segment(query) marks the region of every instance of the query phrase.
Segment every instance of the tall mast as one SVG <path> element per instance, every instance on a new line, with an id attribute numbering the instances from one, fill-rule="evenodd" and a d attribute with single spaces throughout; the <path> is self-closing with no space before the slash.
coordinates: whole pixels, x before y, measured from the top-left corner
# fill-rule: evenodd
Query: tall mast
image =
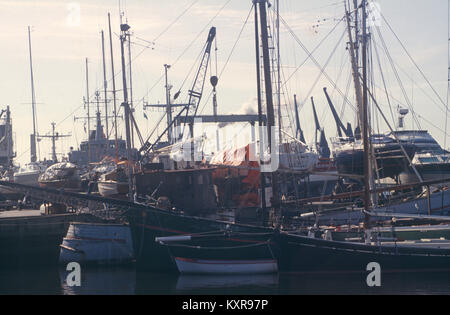
<path id="1" fill-rule="evenodd" d="M 96 121 L 95 140 L 97 141 L 101 140 L 103 136 L 103 129 L 101 123 L 100 103 L 100 93 L 101 92 L 97 91 L 95 93 L 95 102 L 97 105 L 96 117 Z"/>
<path id="2" fill-rule="evenodd" d="M 56 141 L 55 128 L 55 124 L 54 122 L 50 123 L 52 124 L 52 157 L 53 162 L 57 163 L 56 146 Z"/>
<path id="3" fill-rule="evenodd" d="M 358 26 L 359 21 L 358 8 L 358 0 L 353 0 L 353 4 L 354 8 L 355 16 L 354 26 L 355 30 L 355 39 L 357 42 L 358 38 L 359 31 Z M 359 59 L 359 47 L 360 46 L 356 45 L 355 50 L 355 55 L 357 62 Z"/>
<path id="4" fill-rule="evenodd" d="M 33 73 L 32 56 L 31 35 L 31 29 L 29 25 L 28 27 L 28 32 L 29 54 L 30 67 L 31 85 L 31 89 L 32 105 L 33 133 L 30 138 L 31 142 L 30 144 L 31 148 L 31 162 L 36 162 L 37 158 L 36 151 L 36 113 L 35 108 L 36 104 L 35 97 L 34 78 Z"/>
<path id="5" fill-rule="evenodd" d="M 355 88 L 355 92 L 358 111 L 358 125 L 361 126 L 362 117 L 361 113 L 362 109 L 362 103 L 361 86 L 360 82 L 358 64 L 358 60 L 356 56 L 356 52 L 355 43 L 351 32 L 350 21 L 350 13 L 346 8 L 346 17 L 349 42 L 350 49 L 349 50 L 351 59 L 352 69 L 352 74 Z M 355 137 L 359 137 L 359 135 L 355 134 Z"/>
<path id="6" fill-rule="evenodd" d="M 91 153 L 90 136 L 91 138 L 90 131 L 90 110 L 89 91 L 89 84 L 88 65 L 88 58 L 85 59 L 86 77 L 86 99 L 87 113 L 88 133 L 88 166 L 91 161 Z"/>
<path id="7" fill-rule="evenodd" d="M 128 35 L 128 45 L 129 71 L 129 81 L 130 87 L 129 85 L 130 93 L 130 98 L 129 103 L 130 109 L 131 115 L 134 110 L 133 109 L 133 100 L 132 81 L 132 76 L 131 49 L 131 44 L 130 35 Z M 131 146 L 134 147 L 134 127 L 132 123 L 130 127 L 131 129 Z"/>
<path id="8" fill-rule="evenodd" d="M 264 138 L 263 128 L 262 111 L 262 107 L 261 84 L 260 61 L 260 47 L 259 40 L 258 17 L 258 9 L 256 5 L 257 1 L 254 1 L 254 9 L 255 31 L 255 37 L 256 59 L 256 65 L 257 87 L 258 116 L 259 134 L 259 143 L 260 141 L 259 150 L 259 162 L 261 166 L 264 149 L 263 151 Z M 263 213 L 265 217 L 267 213 L 266 208 L 266 197 L 265 193 L 266 185 L 266 180 L 264 172 L 260 172 L 261 188 L 261 197 Z"/>
<path id="9" fill-rule="evenodd" d="M 10 112 L 10 108 L 8 104 L 6 111 L 6 117 L 5 134 L 7 141 L 7 155 L 8 159 L 7 164 L 8 167 L 12 166 L 12 160 L 14 156 L 13 148 L 12 131 L 11 117 Z"/>
<path id="10" fill-rule="evenodd" d="M 132 179 L 131 156 L 131 147 L 130 124 L 130 109 L 128 101 L 127 85 L 126 72 L 125 60 L 124 51 L 124 42 L 126 41 L 126 37 L 128 36 L 127 32 L 130 27 L 128 24 L 120 24 L 121 32 L 120 38 L 121 48 L 121 61 L 122 65 L 123 93 L 124 100 L 122 104 L 124 107 L 125 117 L 126 141 L 127 153 L 128 175 L 129 197 L 130 201 L 134 201 L 133 194 Z"/>
<path id="11" fill-rule="evenodd" d="M 170 100 L 170 88 L 168 82 L 168 70 L 171 66 L 167 64 L 164 64 L 165 72 L 165 79 L 166 99 L 166 112 L 168 131 L 168 143 L 172 145 L 172 127 L 171 129 L 172 121 L 172 112 Z"/>
<path id="12" fill-rule="evenodd" d="M 106 139 L 109 139 L 108 117 L 108 108 L 107 89 L 106 70 L 105 56 L 104 37 L 104 32 L 102 29 L 101 33 L 102 43 L 102 53 L 103 67 L 104 87 L 104 97 L 105 115 L 105 119 L 106 135 Z"/>
<path id="13" fill-rule="evenodd" d="M 115 144 L 116 161 L 118 158 L 118 139 L 117 122 L 117 118 L 116 97 L 115 77 L 114 64 L 113 52 L 112 39 L 112 33 L 111 28 L 110 13 L 108 13 L 109 36 L 110 44 L 111 64 L 112 72 L 113 98 L 114 119 Z"/>
<path id="14" fill-rule="evenodd" d="M 279 142 L 281 145 L 282 141 L 281 129 L 282 125 L 281 106 L 281 73 L 280 64 L 281 66 L 280 57 L 280 37 L 279 4 L 279 0 L 276 0 L 276 7 L 277 11 L 276 12 L 277 16 L 276 20 L 277 42 L 277 86 L 278 94 L 277 92 L 278 110 L 278 118 L 279 138 Z"/>
<path id="15" fill-rule="evenodd" d="M 272 85 L 270 66 L 270 61 L 268 39 L 268 30 L 266 6 L 266 0 L 255 0 L 259 4 L 260 14 L 261 38 L 262 43 L 264 78 L 266 99 L 267 113 L 267 117 L 268 141 L 270 156 L 272 152 L 276 152 L 275 148 L 276 142 L 273 144 L 272 137 L 272 130 L 275 126 Z M 275 211 L 276 216 L 280 215 L 279 211 L 280 209 L 280 203 L 278 191 L 278 174 L 273 169 L 271 173 L 272 181 L 272 205 Z"/>
<path id="16" fill-rule="evenodd" d="M 363 96 L 362 119 L 362 134 L 364 149 L 364 202 L 365 210 L 369 211 L 371 206 L 370 189 L 371 180 L 372 176 L 372 169 L 370 161 L 370 146 L 369 139 L 368 116 L 368 109 L 367 76 L 367 49 L 366 8 L 366 0 L 362 0 L 362 33 L 363 31 L 362 40 L 362 64 Z M 365 214 L 364 224 L 365 228 L 370 228 L 370 216 Z"/>

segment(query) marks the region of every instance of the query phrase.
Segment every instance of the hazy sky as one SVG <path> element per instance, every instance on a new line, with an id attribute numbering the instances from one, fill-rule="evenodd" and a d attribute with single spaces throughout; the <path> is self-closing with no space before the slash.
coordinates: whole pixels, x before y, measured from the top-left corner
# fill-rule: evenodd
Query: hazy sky
<path id="1" fill-rule="evenodd" d="M 70 146 L 77 147 L 86 137 L 83 120 L 74 121 L 74 116 L 86 116 L 82 98 L 86 96 L 85 57 L 89 58 L 90 90 L 91 102 L 96 89 L 103 93 L 103 80 L 100 31 L 105 29 L 107 76 L 111 90 L 111 73 L 107 13 L 111 12 L 116 75 L 120 71 L 119 22 L 119 12 L 123 12 L 132 30 L 133 80 L 133 97 L 138 124 L 144 137 L 151 131 L 164 112 L 146 110 L 147 120 L 143 116 L 143 100 L 150 103 L 165 102 L 164 85 L 161 79 L 165 63 L 173 65 L 169 72 L 170 81 L 176 91 L 182 87 L 181 101 L 185 101 L 198 64 L 197 59 L 205 42 L 210 26 L 217 26 L 217 69 L 221 75 L 218 87 L 219 113 L 235 113 L 257 108 L 254 101 L 256 97 L 253 12 L 243 27 L 252 6 L 251 0 L 121 0 L 66 1 L 62 0 L 0 0 L 0 18 L 4 27 L 0 35 L 2 43 L 0 66 L 2 77 L 0 81 L 0 106 L 11 106 L 17 163 L 29 162 L 29 136 L 32 132 L 30 73 L 28 51 L 27 26 L 32 25 L 32 48 L 39 134 L 47 134 L 51 129 L 51 122 L 56 122 L 58 132 L 73 135 L 57 142 L 57 153 L 67 153 Z M 378 4 L 383 15 L 428 79 L 440 98 L 436 96 L 406 55 L 382 18 L 379 27 L 404 87 L 403 93 L 395 77 L 378 36 L 378 30 L 373 31 L 392 106 L 411 104 L 420 117 L 421 128 L 428 130 L 444 145 L 445 104 L 447 98 L 448 38 L 448 0 L 378 0 Z M 343 113 L 344 121 L 354 121 L 354 113 L 349 105 L 344 103 L 339 91 L 346 93 L 350 72 L 349 56 L 345 48 L 348 37 L 341 22 L 313 55 L 322 67 L 335 49 L 325 69 L 327 76 L 338 85 L 338 92 L 323 74 L 314 85 L 320 71 L 313 62 L 308 61 L 292 75 L 293 71 L 304 61 L 306 54 L 299 44 L 298 39 L 311 51 L 326 36 L 344 15 L 343 1 L 329 0 L 280 0 L 281 16 L 295 34 L 297 41 L 282 23 L 281 28 L 281 61 L 286 82 L 282 98 L 283 109 L 292 110 L 292 99 L 295 92 L 301 107 L 300 117 L 308 142 L 312 141 L 314 127 L 309 96 L 314 95 L 322 125 L 326 128 L 327 136 L 335 136 L 335 126 L 322 91 L 322 87 L 327 87 L 338 110 Z M 375 50 L 371 49 L 376 93 L 387 116 L 392 118 L 384 92 Z M 211 88 L 208 80 L 205 85 L 204 97 L 200 106 L 204 113 L 212 113 Z M 50 157 L 50 140 L 41 140 L 40 145 L 40 158 Z M 284 111 L 283 123 L 287 131 L 292 122 Z M 378 118 L 373 120 L 374 128 L 387 129 Z M 122 90 L 120 73 L 116 78 L 116 88 Z M 215 74 L 215 52 L 209 74 Z M 350 82 L 349 98 L 353 104 L 353 86 Z M 230 54 L 242 28 L 242 33 L 230 58 Z M 408 127 L 412 127 L 412 120 L 410 116 L 407 120 Z M 119 124 L 119 132 L 123 134 L 123 124 Z M 120 104 L 123 91 L 118 91 Z M 93 104 L 91 113 L 96 112 Z"/>

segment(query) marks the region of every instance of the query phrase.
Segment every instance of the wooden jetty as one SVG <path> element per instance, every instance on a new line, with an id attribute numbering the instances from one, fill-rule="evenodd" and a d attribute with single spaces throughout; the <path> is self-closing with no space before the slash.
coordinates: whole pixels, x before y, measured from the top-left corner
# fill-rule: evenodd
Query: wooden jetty
<path id="1" fill-rule="evenodd" d="M 64 236 L 66 235 L 70 222 L 77 221 L 93 221 L 98 219 L 88 214 L 80 214 L 70 213 L 47 215 L 41 215 L 40 210 L 22 210 L 0 211 L 0 268 L 20 268 L 27 267 L 34 268 L 57 265 L 60 251 L 60 245 Z"/>

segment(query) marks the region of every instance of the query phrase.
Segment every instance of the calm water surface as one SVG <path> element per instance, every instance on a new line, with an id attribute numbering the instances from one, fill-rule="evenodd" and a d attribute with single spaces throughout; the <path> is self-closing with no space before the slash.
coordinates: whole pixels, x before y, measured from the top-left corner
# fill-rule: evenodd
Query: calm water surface
<path id="1" fill-rule="evenodd" d="M 123 294 L 127 295 L 140 294 L 156 295 L 161 294 L 197 294 L 202 295 L 215 294 L 240 295 L 311 294 L 450 294 L 450 272 L 404 273 L 386 273 L 381 276 L 381 287 L 371 288 L 366 285 L 366 274 L 293 274 L 283 273 L 275 275 L 227 276 L 175 275 L 137 272 L 133 267 L 116 267 L 112 268 L 82 267 L 81 287 L 68 287 L 65 280 L 69 272 L 63 269 L 39 270 L 0 270 L 0 294 L 72 294 L 76 295 L 93 294 Z"/>

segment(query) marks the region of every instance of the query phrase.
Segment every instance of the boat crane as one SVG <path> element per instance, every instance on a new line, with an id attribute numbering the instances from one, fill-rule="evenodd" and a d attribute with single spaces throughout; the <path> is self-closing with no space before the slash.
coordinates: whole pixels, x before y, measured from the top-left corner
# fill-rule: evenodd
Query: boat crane
<path id="1" fill-rule="evenodd" d="M 327 158 L 329 158 L 331 153 L 329 147 L 328 143 L 326 139 L 325 132 L 323 128 L 321 128 L 316 111 L 313 97 L 311 95 L 311 100 L 313 112 L 315 123 L 315 144 L 317 152 L 320 154 L 320 157 Z M 317 133 L 320 132 L 320 139 L 318 143 L 317 137 Z"/>
<path id="2" fill-rule="evenodd" d="M 296 137 L 298 137 L 301 142 L 306 143 L 304 136 L 303 130 L 301 128 L 299 116 L 298 110 L 297 99 L 295 93 L 294 96 L 294 106 L 295 110 L 296 128 Z"/>
<path id="3" fill-rule="evenodd" d="M 188 116 L 191 108 L 195 109 L 194 110 L 194 116 L 196 115 L 198 110 L 198 106 L 202 97 L 204 85 L 208 68 L 212 43 L 215 38 L 216 34 L 216 27 L 211 27 L 207 38 L 206 45 L 201 62 L 194 80 L 192 87 L 188 92 L 189 100 L 185 106 L 181 110 L 177 115 L 159 136 L 153 144 L 150 144 L 148 139 L 139 150 L 139 153 L 142 161 L 148 152 L 152 150 L 153 148 L 160 140 L 172 127 L 177 120 L 182 114 L 186 112 L 186 117 Z M 174 139 L 182 139 L 183 135 L 183 131 L 178 137 L 174 136 Z M 191 138 L 193 135 L 193 126 L 194 125 L 190 124 Z M 179 95 L 178 91 L 175 97 Z"/>
<path id="4" fill-rule="evenodd" d="M 342 133 L 341 130 L 344 132 L 345 136 L 349 138 L 353 138 L 353 134 L 352 132 L 351 125 L 347 123 L 347 128 L 344 126 L 338 115 L 330 98 L 327 92 L 326 86 L 325 88 L 324 86 L 323 90 L 327 99 L 329 106 L 331 110 L 336 123 L 337 130 L 339 137 L 342 137 Z"/>

